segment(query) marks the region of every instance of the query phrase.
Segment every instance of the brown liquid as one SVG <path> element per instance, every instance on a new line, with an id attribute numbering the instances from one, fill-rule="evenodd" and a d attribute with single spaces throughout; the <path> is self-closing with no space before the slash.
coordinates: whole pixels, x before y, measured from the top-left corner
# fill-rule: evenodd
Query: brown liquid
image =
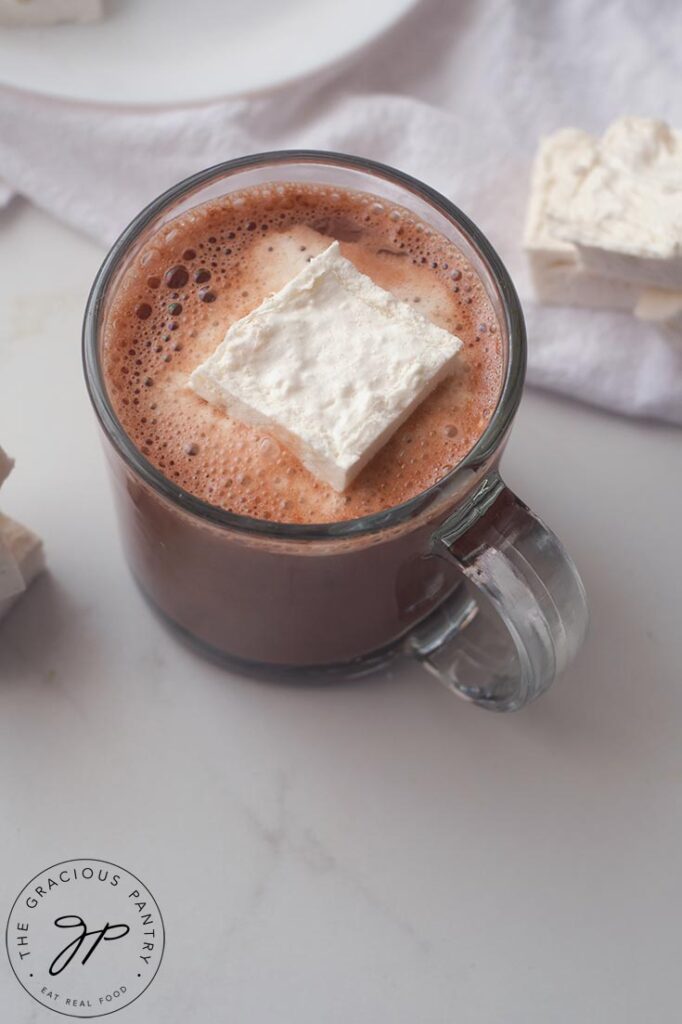
<path id="1" fill-rule="evenodd" d="M 233 512 L 281 522 L 318 523 L 354 518 L 398 505 L 438 481 L 463 458 L 486 427 L 501 391 L 503 368 L 499 328 L 483 286 L 459 250 L 404 209 L 367 194 L 328 187 L 284 184 L 247 190 L 200 206 L 172 221 L 147 242 L 130 265 L 112 301 L 105 324 L 104 369 L 108 390 L 122 426 L 141 451 L 165 476 L 203 500 Z M 314 477 L 277 441 L 213 408 L 185 386 L 190 372 L 216 348 L 228 327 L 293 277 L 310 257 L 326 248 L 332 237 L 340 240 L 343 254 L 378 284 L 404 300 L 414 302 L 425 316 L 464 340 L 455 373 L 432 392 L 342 495 Z"/>

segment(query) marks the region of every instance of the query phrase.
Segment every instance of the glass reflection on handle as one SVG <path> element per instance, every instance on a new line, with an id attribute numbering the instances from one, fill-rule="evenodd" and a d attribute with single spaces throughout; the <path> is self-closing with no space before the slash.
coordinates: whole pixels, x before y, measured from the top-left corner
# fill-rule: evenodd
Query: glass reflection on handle
<path id="1" fill-rule="evenodd" d="M 463 577 L 462 585 L 437 611 L 408 636 L 407 647 L 440 681 L 460 696 L 484 708 L 501 711 L 518 710 L 545 692 L 581 647 L 587 630 L 588 612 L 584 588 L 574 564 L 555 535 L 506 487 L 496 472 L 486 478 L 473 495 L 439 529 L 433 537 L 433 554 L 455 563 Z"/>

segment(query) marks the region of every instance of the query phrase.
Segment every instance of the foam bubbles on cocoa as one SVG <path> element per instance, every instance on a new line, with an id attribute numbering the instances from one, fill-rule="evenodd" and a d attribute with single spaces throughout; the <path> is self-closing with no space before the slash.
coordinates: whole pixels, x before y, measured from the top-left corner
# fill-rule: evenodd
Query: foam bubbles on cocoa
<path id="1" fill-rule="evenodd" d="M 482 284 L 457 248 L 401 207 L 369 194 L 318 185 L 280 184 L 252 189 L 196 207 L 165 226 L 144 245 L 127 270 L 110 305 L 104 331 L 104 373 L 111 400 L 122 425 L 142 453 L 169 479 L 199 498 L 233 512 L 267 520 L 289 522 L 327 522 L 370 514 L 403 502 L 432 485 L 460 461 L 486 427 L 501 391 L 503 368 L 499 326 Z M 214 350 L 228 327 L 288 281 L 334 239 L 340 240 L 342 253 L 380 285 L 462 339 L 456 371 L 425 400 L 342 495 L 315 478 L 279 442 L 219 412 L 186 387 L 190 372 Z"/>

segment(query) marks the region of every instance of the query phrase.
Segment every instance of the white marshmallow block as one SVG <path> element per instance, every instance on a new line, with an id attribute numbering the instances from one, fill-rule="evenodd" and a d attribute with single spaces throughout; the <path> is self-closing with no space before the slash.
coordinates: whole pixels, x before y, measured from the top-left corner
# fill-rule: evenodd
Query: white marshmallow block
<path id="1" fill-rule="evenodd" d="M 297 456 L 308 471 L 342 492 L 420 403 L 452 371 L 462 340 L 418 314 L 410 304 L 399 300 L 356 269 L 352 262 L 342 256 L 336 240 L 302 269 L 291 281 L 242 319 L 231 325 L 217 350 L 191 374 L 189 385 L 197 394 L 235 418 L 268 432 Z"/>
<path id="2" fill-rule="evenodd" d="M 27 588 L 45 567 L 44 554 L 41 540 L 31 531 L 8 517 L 0 514 L 0 620 L 8 612 L 22 592 Z M 8 567 L 7 575 L 3 571 L 3 566 Z"/>
<path id="3" fill-rule="evenodd" d="M 0 609 L 3 601 L 21 592 L 24 588 L 24 582 L 20 569 L 8 544 L 4 540 L 0 532 Z M 14 462 L 0 446 L 0 487 L 13 469 Z"/>
<path id="4" fill-rule="evenodd" d="M 553 206 L 550 215 L 554 236 L 576 247 L 581 263 L 590 272 L 638 286 L 675 290 L 682 289 L 682 134 L 661 121 L 638 117 L 623 117 L 614 122 L 600 139 L 594 141 L 591 159 L 581 166 L 563 204 Z"/>
<path id="5" fill-rule="evenodd" d="M 597 141 L 586 132 L 567 127 L 542 140 L 534 162 L 524 238 L 534 288 L 539 301 L 546 304 L 569 305 L 632 310 L 637 297 L 637 288 L 630 284 L 594 274 L 581 263 L 576 246 L 556 235 L 556 222 L 579 186 L 594 159 Z"/>
<path id="6" fill-rule="evenodd" d="M 45 567 L 42 543 L 34 533 L 8 517 L 0 515 L 0 620 L 7 613 L 19 596 Z M 14 463 L 0 446 L 0 487 L 13 468 Z"/>
<path id="7" fill-rule="evenodd" d="M 23 575 L 8 541 L 0 534 L 0 618 L 2 614 L 5 604 L 9 605 L 9 601 L 26 589 Z"/>

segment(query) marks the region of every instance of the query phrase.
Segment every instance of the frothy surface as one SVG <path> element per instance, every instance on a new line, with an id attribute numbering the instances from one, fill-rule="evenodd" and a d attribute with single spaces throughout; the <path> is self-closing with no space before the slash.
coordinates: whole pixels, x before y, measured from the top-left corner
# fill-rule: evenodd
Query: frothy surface
<path id="1" fill-rule="evenodd" d="M 503 365 L 498 324 L 480 280 L 457 249 L 407 211 L 369 194 L 328 187 L 285 184 L 250 189 L 194 208 L 163 227 L 135 257 L 114 294 L 104 325 L 104 372 L 108 391 L 122 426 L 143 454 L 169 479 L 201 499 L 235 513 L 281 522 L 320 523 L 359 517 L 395 506 L 435 484 L 469 451 L 487 425 L 502 387 Z M 215 349 L 230 324 L 246 314 L 295 275 L 307 260 L 327 247 L 332 237 L 340 240 L 342 253 L 380 286 L 411 303 L 436 324 L 457 334 L 464 341 L 455 372 L 432 393 L 341 495 L 315 478 L 279 442 L 221 413 L 186 387 L 190 372 Z"/>

